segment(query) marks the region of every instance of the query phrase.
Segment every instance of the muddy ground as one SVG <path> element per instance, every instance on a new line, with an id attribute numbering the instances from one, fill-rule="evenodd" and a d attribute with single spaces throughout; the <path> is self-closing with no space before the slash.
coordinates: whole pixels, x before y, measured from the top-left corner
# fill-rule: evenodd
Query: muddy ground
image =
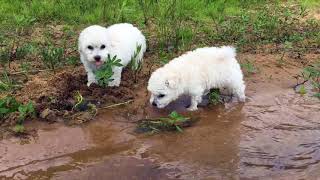
<path id="1" fill-rule="evenodd" d="M 27 129 L 36 131 L 31 135 L 24 139 L 12 137 L 4 138 L 0 143 L 0 178 L 6 179 L 148 179 L 318 179 L 320 166 L 320 130 L 319 126 L 320 108 L 319 100 L 307 94 L 301 95 L 295 92 L 293 88 L 297 83 L 295 76 L 300 73 L 305 62 L 312 62 L 320 58 L 319 53 L 307 54 L 298 59 L 285 55 L 285 66 L 279 66 L 277 60 L 282 54 L 238 54 L 238 59 L 242 62 L 250 60 L 255 66 L 257 71 L 253 73 L 246 73 L 245 81 L 247 86 L 246 93 L 248 98 L 246 103 L 240 104 L 235 102 L 218 105 L 203 106 L 196 112 L 185 112 L 186 101 L 180 100 L 172 104 L 166 109 L 161 110 L 155 109 L 149 105 L 146 84 L 149 75 L 148 70 L 143 71 L 139 82 L 135 83 L 127 80 L 131 77 L 130 72 L 124 72 L 124 80 L 120 88 L 102 89 L 98 87 L 87 88 L 85 75 L 81 67 L 69 71 L 65 70 L 58 73 L 48 80 L 44 80 L 46 76 L 36 75 L 32 79 L 20 93 L 21 100 L 27 97 L 37 102 L 37 109 L 42 110 L 47 106 L 65 113 L 72 112 L 72 101 L 73 93 L 78 90 L 88 99 L 100 106 L 133 100 L 134 102 L 108 109 L 100 109 L 96 117 L 86 123 L 70 126 L 57 122 L 50 124 L 45 121 L 30 121 L 26 123 Z M 177 110 L 185 116 L 200 118 L 199 122 L 193 126 L 185 129 L 183 133 L 169 132 L 152 135 L 135 133 L 136 121 L 142 118 L 165 116 L 173 110 Z M 48 101 L 49 96 L 57 96 L 57 101 Z M 146 66 L 146 70 L 154 67 Z"/>

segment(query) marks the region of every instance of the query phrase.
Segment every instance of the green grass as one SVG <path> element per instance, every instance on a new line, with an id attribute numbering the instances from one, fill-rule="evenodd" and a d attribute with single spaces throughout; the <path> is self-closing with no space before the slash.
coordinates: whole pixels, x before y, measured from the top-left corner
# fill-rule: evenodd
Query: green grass
<path id="1" fill-rule="evenodd" d="M 320 7 L 320 3 L 319 0 L 300 0 L 301 5 L 308 8 L 315 9 L 319 8 Z"/>
<path id="2" fill-rule="evenodd" d="M 31 32 L 33 27 L 42 26 L 48 24 L 61 24 L 66 26 L 70 37 L 76 38 L 78 34 L 72 34 L 74 29 L 81 29 L 86 26 L 93 24 L 109 25 L 114 23 L 125 22 L 129 22 L 137 25 L 146 32 L 147 36 L 152 35 L 152 37 L 156 36 L 156 47 L 167 52 L 190 49 L 193 44 L 205 45 L 234 44 L 244 49 L 252 48 L 257 45 L 272 43 L 283 43 L 286 41 L 291 41 L 299 45 L 308 38 L 312 43 L 302 44 L 307 47 L 315 45 L 320 42 L 319 27 L 319 21 L 302 21 L 302 18 L 308 13 L 307 8 L 320 4 L 315 0 L 310 0 L 286 2 L 275 1 L 271 2 L 262 0 L 239 1 L 235 0 L 159 0 L 95 0 L 97 1 L 83 0 L 76 1 L 70 0 L 40 0 L 26 1 L 18 0 L 10 1 L 0 0 L 1 5 L 0 18 L 0 32 L 6 33 L 10 36 L 27 34 Z"/>

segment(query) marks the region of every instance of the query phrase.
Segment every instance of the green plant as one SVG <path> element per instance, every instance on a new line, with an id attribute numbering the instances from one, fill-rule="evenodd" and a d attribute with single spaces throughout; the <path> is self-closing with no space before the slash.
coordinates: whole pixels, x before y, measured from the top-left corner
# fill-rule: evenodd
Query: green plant
<path id="1" fill-rule="evenodd" d="M 141 70 L 142 66 L 142 63 L 139 58 L 138 60 L 138 55 L 139 55 L 142 49 L 142 45 L 137 45 L 136 49 L 133 56 L 132 55 L 131 60 L 129 66 L 134 73 L 134 82 L 138 81 L 137 80 L 137 76 L 138 74 Z"/>
<path id="2" fill-rule="evenodd" d="M 79 106 L 83 104 L 84 100 L 84 99 L 80 92 L 78 91 L 76 91 L 76 95 L 75 93 L 74 98 L 76 102 L 74 106 L 73 105 L 73 109 L 78 109 Z"/>
<path id="3" fill-rule="evenodd" d="M 56 67 L 61 63 L 63 58 L 64 52 L 63 48 L 53 47 L 55 46 L 49 45 L 43 49 L 41 53 L 43 62 L 44 62 L 45 66 L 46 66 L 50 69 L 54 71 L 55 71 Z"/>
<path id="4" fill-rule="evenodd" d="M 19 67 L 22 72 L 26 74 L 30 71 L 31 67 L 31 63 L 29 62 L 23 62 L 19 65 L 21 66 Z"/>
<path id="5" fill-rule="evenodd" d="M 5 46 L 6 47 L 0 48 L 0 62 L 3 66 L 4 65 L 8 63 L 9 63 L 11 54 L 11 49 Z"/>
<path id="6" fill-rule="evenodd" d="M 305 79 L 310 81 L 313 86 L 314 90 L 316 91 L 316 97 L 318 97 L 320 96 L 317 96 L 317 93 L 320 93 L 320 61 L 318 62 L 317 62 L 304 68 L 303 71 L 302 75 L 304 78 Z"/>
<path id="7" fill-rule="evenodd" d="M 139 53 L 140 54 L 142 47 L 142 45 L 138 45 L 137 44 L 136 49 L 133 56 L 131 58 L 130 65 L 128 65 L 132 68 L 130 69 L 134 71 L 139 71 L 141 69 L 141 65 L 142 65 L 138 58 Z"/>
<path id="8" fill-rule="evenodd" d="M 17 85 L 12 78 L 11 79 L 6 69 L 5 68 L 2 74 L 2 77 L 0 77 L 0 92 L 3 91 L 10 91 L 16 88 L 20 88 L 22 86 Z"/>
<path id="9" fill-rule="evenodd" d="M 285 63 L 284 59 L 283 59 L 286 53 L 290 51 L 292 48 L 293 50 L 293 46 L 292 42 L 286 41 L 284 43 L 284 49 L 280 58 L 278 59 L 277 60 L 277 65 L 278 67 L 282 67 Z"/>
<path id="10" fill-rule="evenodd" d="M 0 99 L 0 119 L 3 119 L 4 118 L 11 113 L 17 111 L 20 105 L 21 104 L 17 102 L 16 99 L 10 96 L 7 96 L 7 97 Z"/>
<path id="11" fill-rule="evenodd" d="M 253 74 L 257 72 L 257 68 L 254 66 L 254 64 L 247 60 L 245 61 L 247 62 L 241 63 L 241 68 L 248 74 Z"/>
<path id="12" fill-rule="evenodd" d="M 68 65 L 77 66 L 80 62 L 78 57 L 76 56 L 69 56 L 71 57 L 67 57 L 66 60 L 66 64 Z"/>
<path id="13" fill-rule="evenodd" d="M 34 106 L 32 102 L 28 102 L 26 105 L 20 104 L 18 108 L 19 115 L 18 120 L 18 124 L 22 124 L 24 120 L 28 117 L 36 116 L 35 115 L 35 111 Z"/>
<path id="14" fill-rule="evenodd" d="M 301 85 L 299 89 L 299 93 L 302 95 L 306 94 L 307 92 L 304 85 Z"/>
<path id="15" fill-rule="evenodd" d="M 18 113 L 17 122 L 18 125 L 22 125 L 23 121 L 29 117 L 31 117 L 35 116 L 35 111 L 33 103 L 31 101 L 26 104 L 23 104 L 17 101 L 14 97 L 8 96 L 5 97 L 1 99 L 0 100 L 0 120 L 6 119 L 11 113 Z"/>
<path id="16" fill-rule="evenodd" d="M 220 90 L 218 89 L 212 89 L 209 94 L 209 102 L 214 105 L 216 105 L 220 103 L 221 103 L 221 101 Z"/>
<path id="17" fill-rule="evenodd" d="M 105 63 L 95 72 L 96 78 L 98 82 L 99 85 L 105 87 L 107 86 L 109 82 L 113 80 L 111 78 L 113 74 L 112 68 L 115 67 L 119 67 L 123 66 L 120 62 L 122 61 L 119 59 L 117 59 L 117 56 L 115 56 L 111 58 L 110 54 L 109 54 Z"/>
<path id="18" fill-rule="evenodd" d="M 18 124 L 14 126 L 13 130 L 16 134 L 20 134 L 25 132 L 25 129 L 23 125 L 22 124 Z"/>
<path id="19" fill-rule="evenodd" d="M 304 85 L 306 82 L 310 82 L 315 92 L 314 96 L 318 98 L 320 97 L 320 61 L 317 62 L 308 66 L 304 68 L 301 74 L 296 77 L 298 81 L 300 77 L 302 77 L 304 81 L 301 83 L 296 83 L 298 84 L 294 87 L 299 87 L 300 85 L 300 89 L 297 91 L 301 94 L 306 94 L 307 92 Z"/>
<path id="20" fill-rule="evenodd" d="M 149 132 L 153 133 L 163 131 L 171 131 L 173 130 L 181 132 L 183 131 L 182 128 L 191 126 L 191 125 L 198 120 L 190 118 L 189 117 L 185 117 L 179 114 L 175 111 L 173 111 L 167 116 L 169 117 L 163 117 L 152 119 L 144 119 L 139 121 L 138 124 L 137 131 L 144 132 Z"/>
<path id="21" fill-rule="evenodd" d="M 320 93 L 318 92 L 319 93 L 315 93 L 314 96 L 315 97 L 319 99 L 320 99 Z"/>
<path id="22" fill-rule="evenodd" d="M 27 45 L 20 46 L 16 48 L 15 57 L 15 58 L 19 60 L 25 58 L 26 54 L 27 56 L 28 54 L 33 52 L 34 48 L 31 44 L 25 44 Z"/>

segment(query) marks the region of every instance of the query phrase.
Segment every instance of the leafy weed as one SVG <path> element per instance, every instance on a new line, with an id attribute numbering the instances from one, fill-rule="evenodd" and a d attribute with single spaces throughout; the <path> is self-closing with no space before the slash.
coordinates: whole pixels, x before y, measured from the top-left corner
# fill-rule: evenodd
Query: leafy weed
<path id="1" fill-rule="evenodd" d="M 103 87 L 106 87 L 110 81 L 114 80 L 110 78 L 112 77 L 113 73 L 114 74 L 112 70 L 113 67 L 119 67 L 123 66 L 120 62 L 122 61 L 119 59 L 117 59 L 117 56 L 111 57 L 109 53 L 108 58 L 102 66 L 102 67 L 97 70 L 95 74 L 99 85 Z"/>

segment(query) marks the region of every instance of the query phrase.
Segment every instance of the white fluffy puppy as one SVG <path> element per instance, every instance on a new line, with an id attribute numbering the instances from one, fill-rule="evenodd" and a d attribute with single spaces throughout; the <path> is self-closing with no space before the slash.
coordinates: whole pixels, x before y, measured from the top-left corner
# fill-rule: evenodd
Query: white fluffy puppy
<path id="1" fill-rule="evenodd" d="M 144 35 L 137 28 L 130 24 L 124 23 L 113 25 L 107 28 L 101 26 L 95 25 L 86 28 L 80 33 L 78 45 L 79 45 L 80 59 L 84 66 L 87 73 L 88 79 L 87 85 L 90 86 L 91 83 L 96 83 L 97 81 L 94 73 L 107 59 L 109 53 L 112 57 L 117 55 L 117 58 L 121 60 L 122 67 L 113 67 L 113 73 L 114 73 L 112 77 L 113 81 L 109 82 L 108 86 L 119 86 L 121 81 L 121 73 L 123 68 L 128 65 L 132 58 L 136 50 L 138 45 L 141 45 L 141 50 L 137 57 L 137 61 L 142 61 L 143 55 L 146 50 L 146 41 Z"/>
<path id="2" fill-rule="evenodd" d="M 220 88 L 218 89 L 226 88 L 231 93 L 236 95 L 240 101 L 245 102 L 245 85 L 243 79 L 243 75 L 239 64 L 235 58 L 236 54 L 234 47 L 224 46 L 220 48 L 210 47 L 200 48 L 189 52 L 179 57 L 174 59 L 164 66 L 153 72 L 149 80 L 148 89 L 151 93 L 150 104 L 159 108 L 163 108 L 182 95 L 191 95 L 191 104 L 188 110 L 192 111 L 197 110 L 197 106 L 202 100 L 202 96 L 208 93 L 213 88 Z"/>

